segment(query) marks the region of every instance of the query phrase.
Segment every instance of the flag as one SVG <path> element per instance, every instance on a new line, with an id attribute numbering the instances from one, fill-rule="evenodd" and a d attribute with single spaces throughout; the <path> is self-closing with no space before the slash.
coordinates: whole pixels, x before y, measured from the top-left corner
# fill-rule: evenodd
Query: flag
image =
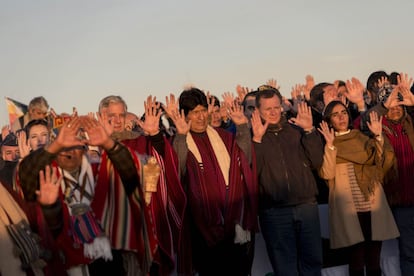
<path id="1" fill-rule="evenodd" d="M 8 97 L 5 97 L 6 102 L 8 111 L 9 117 L 10 126 L 12 126 L 14 122 L 14 121 L 23 116 L 28 111 L 28 107 L 27 105 L 12 99 Z"/>

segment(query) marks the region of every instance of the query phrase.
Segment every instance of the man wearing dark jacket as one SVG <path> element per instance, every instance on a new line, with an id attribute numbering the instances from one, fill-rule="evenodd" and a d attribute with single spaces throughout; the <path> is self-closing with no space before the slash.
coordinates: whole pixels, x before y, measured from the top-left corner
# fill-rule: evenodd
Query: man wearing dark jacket
<path id="1" fill-rule="evenodd" d="M 259 218 L 261 230 L 266 244 L 267 250 L 275 275 L 321 275 L 322 261 L 322 250 L 318 208 L 316 200 L 317 188 L 312 172 L 312 168 L 319 168 L 323 160 L 323 144 L 321 138 L 312 125 L 312 112 L 305 102 L 299 105 L 297 117 L 287 121 L 282 115 L 282 98 L 280 92 L 276 89 L 267 89 L 263 90 L 259 89 L 256 98 L 256 109 L 252 117 L 253 142 L 256 155 L 257 172 L 259 184 Z"/>

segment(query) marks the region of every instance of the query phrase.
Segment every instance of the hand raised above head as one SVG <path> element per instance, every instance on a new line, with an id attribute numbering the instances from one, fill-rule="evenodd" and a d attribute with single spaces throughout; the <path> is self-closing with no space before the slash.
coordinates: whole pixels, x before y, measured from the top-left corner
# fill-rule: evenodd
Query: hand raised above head
<path id="1" fill-rule="evenodd" d="M 80 117 L 75 116 L 77 117 L 71 117 L 71 119 L 65 122 L 59 130 L 59 132 L 53 144 L 56 144 L 60 149 L 65 148 L 84 145 L 85 141 L 79 138 L 79 131 L 80 131 L 82 127 Z"/>
<path id="2" fill-rule="evenodd" d="M 298 106 L 298 112 L 296 118 L 290 118 L 289 122 L 296 125 L 300 127 L 306 131 L 307 130 L 312 129 L 313 125 L 312 114 L 311 109 L 307 104 L 306 102 L 301 102 Z"/>
<path id="3" fill-rule="evenodd" d="M 243 112 L 243 108 L 238 102 L 234 101 L 233 100 L 232 105 L 231 105 L 227 107 L 228 109 L 228 114 L 231 119 L 234 123 L 236 125 L 240 125 L 248 122 L 248 120 L 246 116 L 245 116 Z"/>
<path id="4" fill-rule="evenodd" d="M 160 103 L 157 103 L 156 99 L 157 98 L 150 95 L 144 103 L 145 113 L 145 119 L 142 123 L 142 121 L 138 121 L 139 126 L 144 130 L 144 132 L 150 135 L 155 135 L 159 133 L 159 123 L 162 112 L 160 110 Z"/>

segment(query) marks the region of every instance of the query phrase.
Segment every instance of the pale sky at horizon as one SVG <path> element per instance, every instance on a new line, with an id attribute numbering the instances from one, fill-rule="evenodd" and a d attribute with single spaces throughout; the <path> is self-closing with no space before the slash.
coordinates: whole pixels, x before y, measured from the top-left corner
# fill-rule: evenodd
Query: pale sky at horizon
<path id="1" fill-rule="evenodd" d="M 8 124 L 8 117 L 4 97 L 9 97 L 27 104 L 34 97 L 42 95 L 57 112 L 71 112 L 74 105 L 81 114 L 97 110 L 100 99 L 111 94 L 122 96 L 128 104 L 129 110 L 140 115 L 143 111 L 143 102 L 148 94 L 155 95 L 162 102 L 169 93 L 179 94 L 188 83 L 219 96 L 224 92 L 234 92 L 237 83 L 254 89 L 271 78 L 277 79 L 283 94 L 289 97 L 291 88 L 295 83 L 303 83 L 307 74 L 312 74 L 317 82 L 332 82 L 337 79 L 345 80 L 355 76 L 364 83 L 371 72 L 379 70 L 405 72 L 414 77 L 413 24 L 414 1 L 407 0 L 387 1 L 337 1 L 319 0 L 263 1 L 227 0 L 194 1 L 186 0 L 165 1 L 65 0 L 60 1 L 42 0 L 0 0 L 0 96 L 0 125 Z"/>

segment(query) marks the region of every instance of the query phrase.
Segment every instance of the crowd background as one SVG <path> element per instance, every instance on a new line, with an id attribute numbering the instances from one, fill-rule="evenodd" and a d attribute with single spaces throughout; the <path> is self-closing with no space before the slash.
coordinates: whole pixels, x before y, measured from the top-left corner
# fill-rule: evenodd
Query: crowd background
<path id="1" fill-rule="evenodd" d="M 256 88 L 270 78 L 276 78 L 280 84 L 282 94 L 288 96 L 293 85 L 303 81 L 305 74 L 313 74 L 316 82 L 354 77 L 366 80 L 370 72 L 381 69 L 408 73 L 414 76 L 412 48 L 411 21 L 414 2 L 407 0 L 401 0 L 395 3 L 388 1 L 334 1 L 318 0 L 310 2 L 301 0 L 287 1 L 262 1 L 256 2 L 230 0 L 226 2 L 215 0 L 204 3 L 186 0 L 175 2 L 161 1 L 147 2 L 128 0 L 120 2 L 111 0 L 103 1 L 94 0 L 83 3 L 63 0 L 57 5 L 55 1 L 45 0 L 40 2 L 0 0 L 1 33 L 4 42 L 0 46 L 0 75 L 0 126 L 7 123 L 6 107 L 1 101 L 5 95 L 27 104 L 34 95 L 43 95 L 54 109 L 60 112 L 71 112 L 72 105 L 76 105 L 81 115 L 94 110 L 99 99 L 109 94 L 119 94 L 128 102 L 130 111 L 139 114 L 143 113 L 142 104 L 146 95 L 151 94 L 159 98 L 171 92 L 181 92 L 185 84 L 190 83 L 219 95 L 224 92 L 234 90 L 236 84 Z M 79 101 L 74 104 L 73 97 L 78 97 Z"/>

